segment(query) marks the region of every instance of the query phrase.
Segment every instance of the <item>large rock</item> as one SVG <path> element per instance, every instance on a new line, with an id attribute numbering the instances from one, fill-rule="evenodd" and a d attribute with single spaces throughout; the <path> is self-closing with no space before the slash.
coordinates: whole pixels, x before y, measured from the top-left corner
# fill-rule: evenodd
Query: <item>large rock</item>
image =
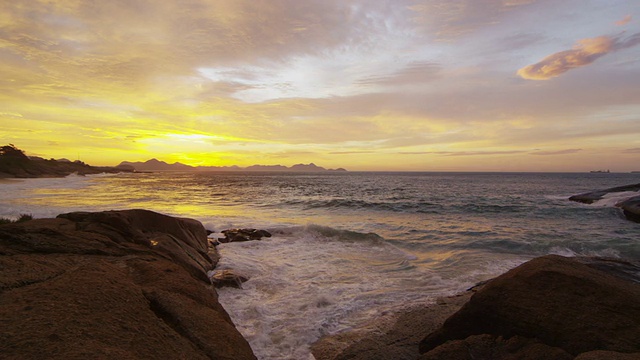
<path id="1" fill-rule="evenodd" d="M 630 280 L 630 273 L 635 273 L 636 280 L 639 268 L 631 264 L 618 264 L 626 269 L 619 278 L 611 273 L 617 266 L 584 263 L 578 260 L 551 255 L 532 260 L 487 283 L 456 313 L 446 320 L 442 327 L 429 335 L 420 344 L 420 352 L 425 353 L 421 359 L 432 359 L 434 354 L 449 354 L 446 359 L 467 359 L 469 354 L 487 352 L 483 347 L 489 347 L 496 353 L 503 352 L 506 356 L 495 359 L 520 358 L 525 359 L 524 354 L 535 350 L 541 354 L 539 358 L 563 358 L 565 352 L 573 356 L 597 350 L 624 353 L 640 353 L 640 284 Z M 451 355 L 463 349 L 466 355 L 458 357 Z M 517 336 L 516 345 L 507 343 Z M 514 357 L 520 350 L 519 357 Z"/>
<path id="2" fill-rule="evenodd" d="M 264 237 L 272 237 L 271 233 L 265 230 L 251 229 L 228 229 L 221 232 L 226 236 L 223 238 L 218 238 L 218 241 L 222 243 L 237 242 L 242 242 L 254 240 L 260 240 Z"/>
<path id="3" fill-rule="evenodd" d="M 615 205 L 622 209 L 624 214 L 627 219 L 636 222 L 640 222 L 640 195 L 624 200 Z"/>
<path id="4" fill-rule="evenodd" d="M 584 193 L 571 196 L 568 200 L 590 204 L 599 200 L 603 199 L 606 195 L 610 193 L 623 192 L 636 192 L 640 191 L 640 183 L 636 184 L 627 185 L 611 188 Z"/>
<path id="5" fill-rule="evenodd" d="M 570 196 L 569 200 L 590 204 L 602 199 L 609 193 L 626 192 L 640 192 L 640 184 L 633 184 L 617 187 Z M 621 208 L 625 217 L 629 220 L 640 223 L 640 195 L 628 197 L 627 199 L 618 202 L 615 206 Z"/>
<path id="6" fill-rule="evenodd" d="M 199 222 L 187 219 L 178 219 L 143 210 L 94 213 L 75 213 L 63 215 L 55 219 L 42 219 L 0 226 L 0 347 L 3 359 L 66 359 L 89 358 L 122 359 L 256 359 L 248 344 L 235 328 L 228 315 L 218 302 L 216 293 L 205 272 L 214 268 L 217 255 L 208 254 L 206 232 Z"/>

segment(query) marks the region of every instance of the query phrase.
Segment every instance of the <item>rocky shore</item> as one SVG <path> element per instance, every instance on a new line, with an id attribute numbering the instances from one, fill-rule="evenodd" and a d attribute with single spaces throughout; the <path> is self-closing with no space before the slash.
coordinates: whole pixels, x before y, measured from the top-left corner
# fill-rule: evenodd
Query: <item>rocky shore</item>
<path id="1" fill-rule="evenodd" d="M 61 215 L 54 219 L 40 219 L 0 226 L 0 358 L 10 359 L 255 359 L 250 346 L 235 328 L 228 315 L 218 302 L 216 292 L 206 274 L 215 267 L 218 257 L 215 249 L 208 247 L 206 229 L 196 220 L 175 218 L 144 210 L 129 210 L 92 213 L 73 213 Z"/>
<path id="2" fill-rule="evenodd" d="M 616 207 L 620 208 L 627 219 L 636 222 L 640 222 L 640 184 L 640 183 L 599 190 L 571 196 L 569 199 L 570 200 L 587 204 L 591 204 L 606 197 L 608 194 L 623 193 L 638 193 L 639 195 L 631 195 L 616 203 Z"/>
<path id="3" fill-rule="evenodd" d="M 455 297 L 439 299 L 435 304 L 427 307 L 410 309 L 396 317 L 394 321 L 374 330 L 328 336 L 317 342 L 312 349 L 317 360 L 392 360 L 414 359 L 427 360 L 437 359 L 456 360 L 489 359 L 497 360 L 520 359 L 574 359 L 579 360 L 612 359 L 628 360 L 640 358 L 640 265 L 610 259 L 572 258 L 550 255 L 534 259 L 492 280 Z"/>
<path id="4" fill-rule="evenodd" d="M 52 359 L 102 358 L 109 359 L 255 359 L 250 346 L 237 330 L 218 300 L 209 276 L 219 260 L 215 247 L 209 246 L 206 231 L 199 221 L 171 217 L 144 210 L 62 214 L 54 219 L 39 219 L 0 226 L 0 348 L 3 359 L 47 358 Z M 371 360 L 436 359 L 578 359 L 640 359 L 640 264 L 610 259 L 572 258 L 550 255 L 534 259 L 498 277 L 457 296 L 439 299 L 433 305 L 410 308 L 400 314 L 388 314 L 357 331 L 326 336 L 311 346 L 316 360 L 353 359 Z"/>

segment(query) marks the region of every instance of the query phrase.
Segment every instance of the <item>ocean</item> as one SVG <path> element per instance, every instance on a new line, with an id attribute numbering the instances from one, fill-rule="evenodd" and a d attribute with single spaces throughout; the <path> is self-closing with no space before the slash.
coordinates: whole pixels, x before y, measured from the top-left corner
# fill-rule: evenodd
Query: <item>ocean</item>
<path id="1" fill-rule="evenodd" d="M 568 201 L 569 195 L 640 182 L 640 174 L 542 173 L 378 173 L 374 172 L 316 173 L 223 172 L 217 173 L 181 173 L 159 172 L 45 179 L 5 180 L 0 183 L 0 217 L 15 218 L 26 212 L 36 217 L 52 217 L 65 212 L 143 208 L 174 216 L 195 218 L 216 233 L 229 228 L 256 228 L 269 230 L 274 237 L 252 242 L 220 244 L 218 248 L 221 254 L 220 269 L 231 269 L 250 278 L 241 289 L 219 288 L 220 300 L 240 331 L 248 340 L 259 359 L 313 359 L 308 346 L 323 335 L 356 329 L 404 308 L 430 304 L 438 297 L 457 293 L 535 257 L 547 254 L 570 256 L 603 256 L 640 261 L 640 225 L 626 220 L 614 205 L 621 198 L 632 194 L 622 193 L 589 205 Z"/>

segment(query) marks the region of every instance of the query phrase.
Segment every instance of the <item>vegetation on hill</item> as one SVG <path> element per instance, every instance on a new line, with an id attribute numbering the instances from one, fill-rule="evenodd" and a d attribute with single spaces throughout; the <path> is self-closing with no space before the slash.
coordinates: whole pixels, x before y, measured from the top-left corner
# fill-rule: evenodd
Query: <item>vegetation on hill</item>
<path id="1" fill-rule="evenodd" d="M 49 177 L 63 177 L 75 173 L 80 175 L 127 171 L 127 169 L 108 167 L 95 167 L 78 160 L 73 162 L 65 161 L 58 161 L 53 159 L 31 158 L 23 153 L 25 152 L 10 144 L 0 147 L 0 178 L 26 178 Z"/>

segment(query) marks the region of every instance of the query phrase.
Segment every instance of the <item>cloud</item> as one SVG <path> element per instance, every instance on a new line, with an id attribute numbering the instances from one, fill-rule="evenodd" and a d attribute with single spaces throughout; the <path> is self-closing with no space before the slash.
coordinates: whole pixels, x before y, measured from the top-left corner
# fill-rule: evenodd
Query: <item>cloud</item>
<path id="1" fill-rule="evenodd" d="M 371 151 L 335 151 L 333 152 L 329 152 L 329 154 L 336 155 L 342 155 L 361 154 L 373 154 L 377 152 Z"/>
<path id="2" fill-rule="evenodd" d="M 632 20 L 632 16 L 630 15 L 626 15 L 624 18 L 614 23 L 617 24 L 615 25 L 621 26 L 625 25 L 631 22 Z"/>
<path id="3" fill-rule="evenodd" d="M 635 154 L 640 154 L 640 148 L 628 148 L 630 149 L 626 149 L 622 152 L 626 153 Z"/>
<path id="4" fill-rule="evenodd" d="M 539 151 L 533 152 L 530 154 L 535 155 L 541 155 L 545 156 L 550 155 L 561 155 L 578 153 L 579 152 L 583 150 L 578 148 L 579 149 L 567 149 L 555 151 Z"/>
<path id="5" fill-rule="evenodd" d="M 507 150 L 503 151 L 443 151 L 407 152 L 398 152 L 398 154 L 407 155 L 426 155 L 431 154 L 445 156 L 481 156 L 504 155 L 508 155 L 525 153 L 525 150 Z"/>
<path id="6" fill-rule="evenodd" d="M 433 62 L 414 62 L 407 64 L 407 66 L 391 74 L 375 75 L 365 77 L 356 81 L 356 84 L 363 85 L 380 85 L 397 86 L 428 82 L 432 81 L 438 78 L 438 74 L 441 70 L 441 65 Z"/>
<path id="7" fill-rule="evenodd" d="M 562 51 L 548 56 L 539 62 L 535 64 L 527 66 L 518 70 L 517 73 L 521 78 L 532 80 L 545 80 L 556 77 L 572 69 L 588 65 L 592 63 L 599 58 L 612 52 L 632 47 L 636 45 L 640 44 L 640 33 L 636 33 L 624 39 L 617 37 L 603 36 L 579 40 L 571 50 Z"/>
<path id="8" fill-rule="evenodd" d="M 413 11 L 415 15 L 413 19 L 414 23 L 439 39 L 444 40 L 451 40 L 468 34 L 478 29 L 499 23 L 510 12 L 536 2 L 536 0 L 454 0 L 448 1 L 418 0 L 409 9 Z"/>

